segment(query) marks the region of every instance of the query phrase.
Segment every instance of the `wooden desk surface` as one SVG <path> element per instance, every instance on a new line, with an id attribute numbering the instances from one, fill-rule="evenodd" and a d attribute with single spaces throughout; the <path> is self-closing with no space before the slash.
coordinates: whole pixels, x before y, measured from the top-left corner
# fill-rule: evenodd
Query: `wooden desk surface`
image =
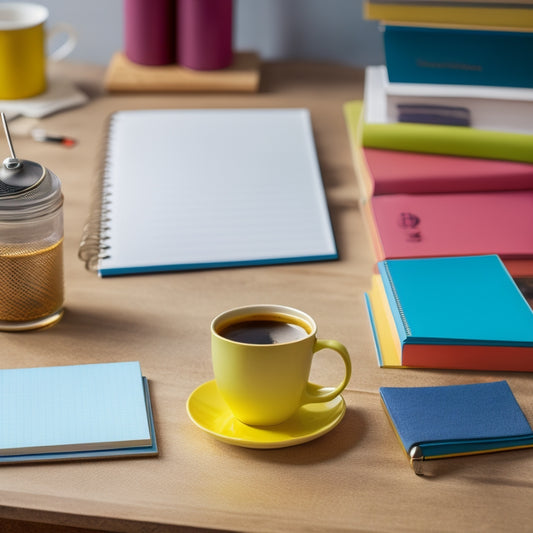
<path id="1" fill-rule="evenodd" d="M 407 531 L 526 531 L 531 529 L 533 486 L 533 451 L 527 450 L 430 462 L 430 477 L 414 476 L 381 408 L 377 392 L 384 385 L 436 385 L 508 379 L 527 416 L 533 421 L 533 391 L 530 375 L 442 371 L 384 370 L 378 369 L 363 299 L 372 271 L 371 251 L 358 207 L 358 193 L 342 112 L 342 103 L 362 96 L 362 72 L 348 67 L 302 64 L 264 64 L 261 92 L 250 95 L 102 95 L 103 68 L 71 68 L 68 72 L 94 97 L 88 106 L 44 119 L 40 125 L 52 133 L 76 136 L 80 144 L 71 150 L 52 144 L 42 144 L 14 135 L 18 155 L 42 162 L 61 177 L 65 198 L 66 315 L 58 325 L 45 331 L 0 335 L 1 367 L 36 366 L 138 360 L 150 382 L 160 453 L 158 458 L 109 460 L 0 467 L 0 526 L 5 531 L 29 531 L 28 521 L 45 523 L 34 531 L 70 532 L 78 528 L 118 531 L 187 531 L 198 528 L 264 532 Z M 311 110 L 316 142 L 341 260 L 310 264 L 245 268 L 98 279 L 77 259 L 77 248 L 88 211 L 105 118 L 112 110 L 169 107 L 307 107 Z M 317 318 L 320 337 L 342 340 L 351 352 L 355 372 L 344 395 L 348 408 L 343 423 L 322 438 L 299 446 L 276 450 L 253 450 L 229 446 L 200 431 L 189 421 L 184 405 L 193 388 L 212 378 L 209 348 L 209 324 L 212 317 L 228 307 L 268 301 L 299 307 Z M 334 358 L 318 357 L 313 371 L 314 381 L 336 381 L 339 371 Z"/>

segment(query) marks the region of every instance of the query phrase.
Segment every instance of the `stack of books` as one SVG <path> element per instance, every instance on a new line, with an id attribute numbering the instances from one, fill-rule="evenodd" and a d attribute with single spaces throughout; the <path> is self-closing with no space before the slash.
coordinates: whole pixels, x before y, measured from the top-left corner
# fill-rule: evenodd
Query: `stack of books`
<path id="1" fill-rule="evenodd" d="M 435 144 L 435 150 L 446 145 L 446 136 L 466 150 L 469 146 L 490 149 L 490 144 L 482 139 L 483 135 L 495 133 L 466 126 L 453 126 L 400 123 L 375 124 L 367 122 L 367 110 L 372 104 L 372 99 L 365 96 L 365 100 L 348 102 L 344 110 L 360 192 L 361 208 L 371 241 L 376 263 L 385 259 L 494 254 L 499 255 L 513 276 L 519 278 L 533 277 L 533 164 L 509 160 L 459 156 L 419 151 L 424 142 Z M 420 140 L 413 139 L 411 149 L 395 146 L 395 141 L 409 143 L 409 132 L 415 132 L 420 128 Z M 466 139 L 468 134 L 481 136 L 478 142 Z M 384 147 L 376 148 L 370 139 L 379 139 Z M 367 70 L 367 81 L 375 70 L 370 66 Z M 515 149 L 521 145 L 509 143 L 509 149 Z M 516 137 L 530 137 L 517 133 Z"/>
<path id="2" fill-rule="evenodd" d="M 519 11 L 533 11 L 533 4 L 518 2 L 496 11 L 508 13 L 508 27 L 485 27 L 463 15 L 467 8 L 458 0 L 417 2 L 369 0 L 364 3 L 367 17 L 389 14 L 438 11 L 447 5 L 457 18 L 446 25 L 414 18 L 382 20 L 386 65 L 366 67 L 364 102 L 348 102 L 345 111 L 361 193 L 362 205 L 377 261 L 399 258 L 486 254 L 498 254 L 514 277 L 533 277 L 533 235 L 531 231 L 533 200 L 533 94 L 533 76 L 525 66 L 533 47 L 533 20 L 529 26 L 519 26 Z M 475 10 L 494 12 L 495 3 L 477 2 Z"/>
<path id="3" fill-rule="evenodd" d="M 429 260 L 457 260 L 453 271 L 456 278 L 448 279 L 440 268 L 429 284 L 423 287 L 417 307 L 423 311 L 412 317 L 414 330 L 426 314 L 431 322 L 446 326 L 460 307 L 469 311 L 461 320 L 471 325 L 470 312 L 482 316 L 463 299 L 475 276 L 498 308 L 506 309 L 505 299 L 514 298 L 530 328 L 533 323 L 533 312 L 517 286 L 533 276 L 533 120 L 533 77 L 526 71 L 526 56 L 533 51 L 533 17 L 527 25 L 518 13 L 524 11 L 533 15 L 533 3 L 503 7 L 481 1 L 472 8 L 457 0 L 419 2 L 367 0 L 364 5 L 367 18 L 380 18 L 383 30 L 386 65 L 366 67 L 364 100 L 347 102 L 344 110 L 360 192 L 361 206 L 375 256 L 374 281 L 367 298 L 380 366 L 478 369 L 489 370 L 533 370 L 522 358 L 531 357 L 530 338 L 504 334 L 490 337 L 491 328 L 468 335 L 434 338 L 423 333 L 418 341 L 394 321 L 394 307 L 399 305 L 395 290 L 386 291 L 385 266 L 400 261 L 407 270 L 407 292 L 416 292 L 418 271 Z M 501 13 L 507 27 L 488 27 L 472 17 L 472 13 Z M 446 25 L 436 23 L 438 19 L 408 18 L 419 9 L 421 13 L 446 12 L 457 17 Z M 445 317 L 436 312 L 448 294 L 454 297 Z M 500 348 L 512 339 L 515 357 Z M 485 360 L 488 345 L 499 346 L 499 350 Z M 490 257 L 491 269 L 475 261 Z M 438 287 L 447 287 L 444 295 L 433 296 Z M 436 300 L 434 308 L 422 306 L 424 301 Z M 502 276 L 506 280 L 499 291 L 494 290 Z M 461 286 L 461 295 L 452 290 L 452 286 Z M 404 313 L 401 303 L 396 319 Z M 476 305 L 483 301 L 476 295 Z"/>

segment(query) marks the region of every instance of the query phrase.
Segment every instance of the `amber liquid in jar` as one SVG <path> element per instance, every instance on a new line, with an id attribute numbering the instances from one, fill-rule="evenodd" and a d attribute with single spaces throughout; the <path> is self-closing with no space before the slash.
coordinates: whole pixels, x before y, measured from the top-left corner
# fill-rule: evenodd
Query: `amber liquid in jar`
<path id="1" fill-rule="evenodd" d="M 41 247 L 30 244 L 0 244 L 0 302 L 0 323 L 0 329 L 7 323 L 30 323 L 43 319 L 43 326 L 52 324 L 61 318 L 64 294 L 63 267 L 63 238 L 51 245 Z M 47 323 L 46 317 L 51 317 Z"/>

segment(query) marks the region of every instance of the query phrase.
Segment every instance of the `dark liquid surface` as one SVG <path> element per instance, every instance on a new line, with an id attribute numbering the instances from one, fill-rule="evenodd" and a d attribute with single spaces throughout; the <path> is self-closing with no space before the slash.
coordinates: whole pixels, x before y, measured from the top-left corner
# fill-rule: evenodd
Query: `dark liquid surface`
<path id="1" fill-rule="evenodd" d="M 223 337 L 236 342 L 248 344 L 272 344 L 292 342 L 306 337 L 308 333 L 304 327 L 291 323 L 272 320 L 251 320 L 234 323 L 221 329 L 218 333 Z"/>

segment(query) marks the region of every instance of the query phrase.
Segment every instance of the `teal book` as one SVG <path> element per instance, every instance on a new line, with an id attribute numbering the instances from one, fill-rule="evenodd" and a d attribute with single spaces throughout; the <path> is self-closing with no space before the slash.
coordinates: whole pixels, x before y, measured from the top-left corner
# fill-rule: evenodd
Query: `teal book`
<path id="1" fill-rule="evenodd" d="M 416 473 L 423 473 L 421 461 L 446 457 L 477 454 L 524 448 L 533 446 L 533 432 L 512 391 L 506 381 L 484 383 L 427 387 L 381 387 L 380 392 L 383 407 Z"/>
<path id="2" fill-rule="evenodd" d="M 402 366 L 415 367 L 510 371 L 533 371 L 533 311 L 498 256 L 493 255 L 388 260 L 377 263 L 393 324 L 389 324 L 396 342 L 401 351 L 400 358 Z"/>
<path id="3" fill-rule="evenodd" d="M 157 455 L 157 448 L 147 379 L 142 376 L 139 362 L 120 362 L 114 363 L 57 366 L 53 367 L 0 369 L 0 417 L 2 424 L 0 435 L 0 464 L 17 462 L 59 460 L 140 455 Z"/>
<path id="4" fill-rule="evenodd" d="M 529 31 L 509 31 L 385 25 L 383 29 L 385 56 L 391 82 L 473 85 L 478 86 L 523 87 L 528 88 L 533 87 L 533 71 L 528 67 L 533 50 L 533 33 Z"/>

